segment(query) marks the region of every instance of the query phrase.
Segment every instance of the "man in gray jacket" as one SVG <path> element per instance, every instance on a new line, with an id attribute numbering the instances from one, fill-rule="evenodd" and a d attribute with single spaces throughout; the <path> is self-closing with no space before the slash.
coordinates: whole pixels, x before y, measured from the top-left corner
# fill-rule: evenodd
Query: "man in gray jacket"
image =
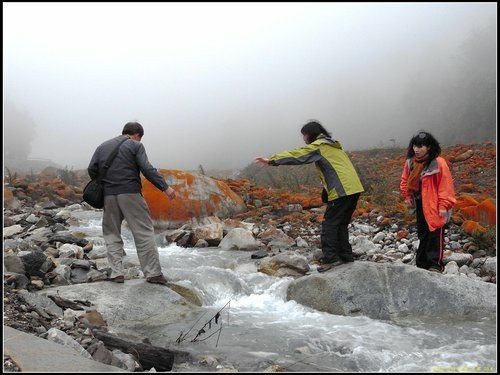
<path id="1" fill-rule="evenodd" d="M 93 179 L 97 178 L 101 169 L 114 148 L 125 138 L 126 139 L 121 145 L 103 180 L 104 192 L 104 208 L 102 224 L 103 234 L 107 249 L 108 262 L 111 268 L 111 274 L 109 280 L 119 283 L 124 283 L 123 257 L 124 253 L 121 231 L 122 220 L 126 220 L 133 236 L 141 268 L 147 281 L 151 283 L 166 284 L 168 282 L 162 273 L 157 246 L 155 241 L 153 224 L 147 204 L 141 193 L 142 187 L 140 173 L 169 198 L 175 198 L 175 190 L 170 187 L 159 173 L 149 162 L 144 146 L 141 142 L 144 132 L 142 125 L 137 122 L 128 122 L 124 127 L 121 135 L 106 141 L 97 147 L 93 155 L 88 168 L 89 176 Z"/>

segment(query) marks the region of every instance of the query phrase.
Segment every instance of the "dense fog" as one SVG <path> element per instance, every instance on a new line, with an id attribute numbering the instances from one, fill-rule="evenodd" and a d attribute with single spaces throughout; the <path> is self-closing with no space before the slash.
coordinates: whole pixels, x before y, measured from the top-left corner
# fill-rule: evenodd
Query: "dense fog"
<path id="1" fill-rule="evenodd" d="M 318 119 L 348 151 L 379 147 L 406 146 L 412 134 L 424 128 L 434 134 L 443 145 L 496 140 L 496 44 L 497 20 L 496 3 L 146 3 L 10 3 L 3 3 L 4 121 L 4 159 L 43 158 L 68 168 L 85 169 L 94 150 L 102 142 L 121 133 L 124 123 L 138 120 L 145 128 L 144 144 L 151 162 L 156 168 L 179 169 L 240 169 L 253 162 L 255 156 L 264 156 L 303 145 L 300 129 L 309 119 Z"/>

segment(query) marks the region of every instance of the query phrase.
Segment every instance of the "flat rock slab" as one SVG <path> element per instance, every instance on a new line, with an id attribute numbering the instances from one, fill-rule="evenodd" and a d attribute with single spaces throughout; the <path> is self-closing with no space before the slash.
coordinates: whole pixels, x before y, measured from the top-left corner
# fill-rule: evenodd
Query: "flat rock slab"
<path id="1" fill-rule="evenodd" d="M 7 326 L 3 326 L 3 337 L 4 355 L 9 356 L 20 369 L 21 372 L 47 372 L 51 373 L 60 372 L 128 372 L 115 366 L 108 365 L 86 358 L 79 354 L 73 349 L 33 335 L 12 328 Z"/>

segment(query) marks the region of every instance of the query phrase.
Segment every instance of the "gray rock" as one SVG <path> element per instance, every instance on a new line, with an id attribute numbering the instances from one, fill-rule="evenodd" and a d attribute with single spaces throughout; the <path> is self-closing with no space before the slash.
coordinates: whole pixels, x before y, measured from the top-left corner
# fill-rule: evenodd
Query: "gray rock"
<path id="1" fill-rule="evenodd" d="M 307 276 L 292 281 L 287 292 L 287 299 L 318 310 L 340 315 L 358 315 L 367 316 L 375 319 L 394 320 L 407 317 L 426 319 L 479 319 L 485 317 L 494 317 L 496 313 L 496 285 L 477 281 L 470 278 L 429 272 L 403 263 L 383 264 L 368 262 L 354 262 L 335 267 L 326 273 Z"/>

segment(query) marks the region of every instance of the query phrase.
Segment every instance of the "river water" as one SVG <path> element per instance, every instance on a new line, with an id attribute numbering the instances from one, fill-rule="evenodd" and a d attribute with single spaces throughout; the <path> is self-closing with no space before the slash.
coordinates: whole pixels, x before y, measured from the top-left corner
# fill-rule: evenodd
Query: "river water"
<path id="1" fill-rule="evenodd" d="M 415 320 L 394 322 L 371 319 L 367 317 L 353 317 L 334 315 L 314 310 L 292 301 L 286 301 L 286 289 L 292 278 L 288 277 L 277 278 L 258 272 L 249 251 L 226 251 L 215 248 L 185 248 L 166 244 L 159 247 L 160 259 L 164 274 L 171 280 L 196 290 L 203 300 L 203 313 L 196 321 L 169 325 L 165 329 L 147 333 L 153 343 L 164 343 L 209 359 L 216 358 L 221 367 L 241 372 L 261 372 L 274 365 L 288 372 L 496 372 L 497 345 L 496 336 L 496 320 L 424 322 Z M 69 229 L 83 231 L 102 243 L 101 222 L 102 212 L 77 210 L 72 214 L 80 219 L 78 224 Z M 136 257 L 134 244 L 130 233 L 124 224 L 125 249 L 129 257 Z M 201 367 L 174 368 L 175 372 L 208 371 Z M 177 343 L 181 333 L 187 335 Z"/>

